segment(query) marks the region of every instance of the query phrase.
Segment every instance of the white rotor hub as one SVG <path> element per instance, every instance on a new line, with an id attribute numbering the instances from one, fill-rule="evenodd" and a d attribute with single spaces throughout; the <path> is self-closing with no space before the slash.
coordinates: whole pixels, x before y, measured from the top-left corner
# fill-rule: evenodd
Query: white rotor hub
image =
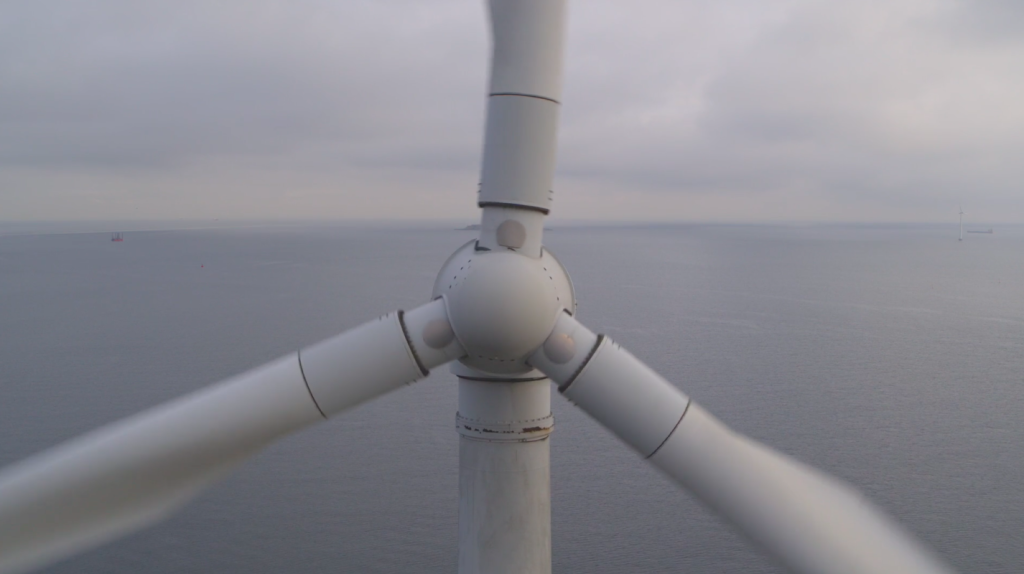
<path id="1" fill-rule="evenodd" d="M 501 374 L 525 373 L 533 369 L 524 360 L 544 343 L 563 309 L 575 313 L 575 300 L 571 283 L 561 264 L 545 250 L 540 258 L 533 258 L 511 251 L 476 251 L 476 242 L 471 242 L 458 250 L 443 266 L 435 283 L 433 296 L 445 298 L 451 329 L 468 354 L 460 362 L 474 369 L 488 373 Z"/>

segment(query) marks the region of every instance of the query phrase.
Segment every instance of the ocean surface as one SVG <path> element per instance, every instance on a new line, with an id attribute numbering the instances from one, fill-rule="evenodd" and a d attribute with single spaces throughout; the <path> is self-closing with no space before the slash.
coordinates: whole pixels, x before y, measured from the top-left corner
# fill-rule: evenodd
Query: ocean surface
<path id="1" fill-rule="evenodd" d="M 998 227 L 994 235 L 968 235 L 958 243 L 956 226 L 705 226 L 667 225 L 648 227 L 557 227 L 547 233 L 545 242 L 569 269 L 577 290 L 580 320 L 622 344 L 734 428 L 851 482 L 902 522 L 962 573 L 1018 573 L 1024 571 L 1024 228 Z M 475 233 L 436 226 L 380 227 L 281 225 L 249 228 L 127 232 L 123 243 L 111 243 L 109 233 L 13 233 L 0 236 L 0 467 L 91 429 L 226 377 L 390 311 L 425 303 L 441 262 Z M 164 523 L 53 566 L 51 573 L 206 573 L 321 572 L 453 573 L 456 569 L 457 485 L 456 382 L 443 367 L 426 380 L 275 444 Z M 780 568 L 568 402 L 555 397 L 552 452 L 554 572 L 562 573 L 670 572 L 674 573 L 783 572 Z"/>

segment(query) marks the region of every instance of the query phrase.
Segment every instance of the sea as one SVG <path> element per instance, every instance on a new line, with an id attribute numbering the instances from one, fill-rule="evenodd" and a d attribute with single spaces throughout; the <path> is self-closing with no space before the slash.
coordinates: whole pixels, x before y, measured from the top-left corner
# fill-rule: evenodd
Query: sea
<path id="1" fill-rule="evenodd" d="M 992 235 L 969 234 L 960 242 L 954 225 L 551 225 L 544 242 L 565 263 L 575 284 L 581 321 L 623 345 L 733 428 L 853 484 L 913 532 L 959 572 L 981 574 L 1024 572 L 1024 227 L 998 226 Z M 14 228 L 0 235 L 0 467 L 99 426 L 230 376 L 397 308 L 411 308 L 428 300 L 435 274 L 448 255 L 475 235 L 446 224 L 288 224 L 126 231 L 123 242 L 112 242 L 110 233 Z M 51 573 L 454 573 L 457 561 L 457 384 L 446 368 L 438 368 L 429 378 L 272 445 L 161 524 L 46 568 Z M 552 398 L 556 425 L 551 441 L 553 568 L 556 573 L 777 573 L 785 571 L 566 400 Z"/>

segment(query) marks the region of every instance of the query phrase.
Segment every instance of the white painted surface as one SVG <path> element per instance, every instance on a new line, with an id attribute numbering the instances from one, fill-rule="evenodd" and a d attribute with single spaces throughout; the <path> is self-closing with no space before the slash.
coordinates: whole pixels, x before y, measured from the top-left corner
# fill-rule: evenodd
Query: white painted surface
<path id="1" fill-rule="evenodd" d="M 397 313 L 391 313 L 300 351 L 300 361 L 310 392 L 325 415 L 329 416 L 421 378 L 427 374 L 418 366 L 404 334 Z"/>
<path id="2" fill-rule="evenodd" d="M 526 229 L 526 238 L 522 247 L 516 249 L 516 252 L 532 257 L 541 257 L 544 226 L 546 216 L 541 212 L 513 208 L 489 207 L 482 210 L 479 246 L 497 251 L 506 249 L 498 242 L 497 230 L 503 223 L 510 220 L 519 222 Z"/>
<path id="3" fill-rule="evenodd" d="M 689 399 L 639 360 L 606 337 L 592 358 L 577 377 L 563 393 L 571 401 L 586 411 L 644 456 L 652 454 L 670 434 L 684 413 Z"/>
<path id="4" fill-rule="evenodd" d="M 273 440 L 323 419 L 304 384 L 296 353 L 255 370 L 97 430 L 6 469 L 0 477 L 0 573 L 17 572 L 52 561 L 158 521 L 243 460 Z"/>
<path id="5" fill-rule="evenodd" d="M 459 380 L 459 429 L 460 435 L 459 500 L 459 574 L 510 574 L 533 573 L 546 574 L 551 572 L 550 482 L 550 448 L 547 436 L 554 424 L 550 414 L 550 383 L 547 379 L 511 383 Z"/>
<path id="6" fill-rule="evenodd" d="M 482 381 L 460 378 L 459 385 L 459 415 L 463 418 L 484 424 L 497 423 L 534 422 L 551 416 L 550 381 L 545 378 L 540 380 L 511 383 L 496 383 L 492 381 Z"/>
<path id="7" fill-rule="evenodd" d="M 464 246 L 445 263 L 435 282 L 434 297 L 444 297 L 449 319 L 461 346 L 467 354 L 460 361 L 473 369 L 497 375 L 520 375 L 533 369 L 525 361 L 526 356 L 543 343 L 563 308 L 575 308 L 575 300 L 571 282 L 558 260 L 544 250 L 540 258 L 533 258 L 510 251 L 476 251 L 473 242 Z"/>
<path id="8" fill-rule="evenodd" d="M 455 335 L 448 317 L 445 302 L 441 299 L 435 299 L 429 303 L 404 313 L 404 321 L 411 345 L 422 365 L 428 370 L 464 356 L 465 352 Z"/>
<path id="9" fill-rule="evenodd" d="M 732 431 L 619 346 L 604 337 L 589 360 L 585 351 L 577 350 L 571 360 L 561 363 L 550 360 L 543 347 L 532 355 L 529 362 L 564 387 L 564 395 L 728 521 L 796 572 L 803 574 L 899 573 L 917 574 L 950 572 L 910 535 L 849 485 Z M 558 320 L 549 340 L 567 336 L 581 343 L 595 341 L 598 337 L 569 316 Z"/>
<path id="10" fill-rule="evenodd" d="M 469 354 L 469 358 L 493 358 L 510 361 L 521 358 L 543 342 L 554 324 L 558 311 L 554 285 L 545 274 L 538 260 L 510 252 L 486 252 L 477 254 L 467 266 L 465 279 L 444 294 L 448 308 L 448 313 L 456 334 Z"/>
<path id="11" fill-rule="evenodd" d="M 16 572 L 41 565 L 158 521 L 216 479 L 272 441 L 324 418 L 355 405 L 422 377 L 396 313 L 365 324 L 326 341 L 246 373 L 97 430 L 6 469 L 0 476 L 0 573 Z M 445 316 L 444 303 L 439 300 L 409 312 L 415 327 Z M 457 341 L 424 354 L 430 366 L 436 366 L 459 354 Z"/>
<path id="12" fill-rule="evenodd" d="M 795 572 L 806 574 L 885 573 L 919 574 L 951 572 L 910 535 L 849 485 L 734 432 L 697 405 L 691 403 L 678 428 L 660 450 L 650 458 L 651 462 L 736 526 L 761 546 L 779 558 Z"/>
<path id="13" fill-rule="evenodd" d="M 551 101 L 531 97 L 513 96 L 490 96 L 488 106 L 480 190 L 478 201 L 481 206 L 490 203 L 513 204 L 545 210 L 551 209 L 553 178 L 556 160 L 557 132 L 560 105 Z"/>
<path id="14" fill-rule="evenodd" d="M 559 363 L 547 356 L 543 347 L 531 356 L 530 362 L 557 382 L 562 393 L 571 401 L 583 409 L 644 456 L 649 456 L 662 444 L 682 417 L 689 401 L 685 395 L 632 355 L 606 337 L 593 349 L 598 337 L 573 318 L 562 314 L 548 339 L 568 336 L 577 341 L 575 357 Z"/>
<path id="15" fill-rule="evenodd" d="M 568 314 L 562 313 L 558 318 L 554 328 L 542 347 L 529 357 L 528 362 L 539 370 L 546 374 L 561 387 L 571 382 L 582 369 L 597 345 L 598 336 Z M 552 344 L 560 346 L 564 344 L 556 341 L 561 338 L 567 338 L 572 341 L 573 352 L 571 356 L 562 360 L 556 360 L 547 353 L 545 349 L 554 340 Z"/>
<path id="16" fill-rule="evenodd" d="M 552 182 L 555 164 L 557 131 L 561 92 L 565 13 L 565 0 L 490 0 L 493 48 L 479 204 L 487 210 L 493 208 L 488 204 L 515 205 L 548 213 L 552 202 Z"/>
<path id="17" fill-rule="evenodd" d="M 566 6 L 565 0 L 491 0 L 489 4 L 492 29 L 493 52 L 490 83 L 490 93 L 522 93 L 547 97 L 558 101 L 561 97 L 562 67 Z"/>

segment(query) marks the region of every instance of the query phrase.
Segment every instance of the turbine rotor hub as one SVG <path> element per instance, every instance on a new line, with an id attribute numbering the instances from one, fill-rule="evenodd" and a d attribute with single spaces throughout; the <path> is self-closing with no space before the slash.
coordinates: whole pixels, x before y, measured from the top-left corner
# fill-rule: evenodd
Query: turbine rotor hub
<path id="1" fill-rule="evenodd" d="M 575 299 L 571 283 L 562 265 L 546 249 L 538 259 L 512 251 L 477 251 L 476 242 L 471 242 L 458 250 L 443 266 L 435 283 L 433 297 L 444 297 L 452 330 L 468 354 L 460 362 L 474 370 L 501 375 L 526 373 L 532 369 L 524 359 L 545 342 L 561 310 L 575 311 Z"/>

